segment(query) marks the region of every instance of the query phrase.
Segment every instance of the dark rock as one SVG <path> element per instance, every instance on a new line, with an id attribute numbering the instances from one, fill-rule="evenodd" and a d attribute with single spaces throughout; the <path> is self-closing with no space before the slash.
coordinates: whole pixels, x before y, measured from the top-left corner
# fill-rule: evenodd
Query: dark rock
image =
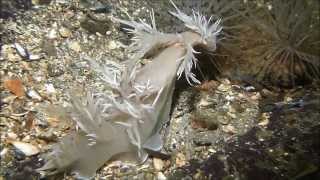
<path id="1" fill-rule="evenodd" d="M 97 21 L 92 19 L 88 17 L 86 17 L 80 24 L 80 26 L 86 30 L 90 33 L 95 34 L 97 32 L 99 32 L 101 34 L 105 34 L 110 28 L 110 24 L 106 22 L 102 21 Z"/>

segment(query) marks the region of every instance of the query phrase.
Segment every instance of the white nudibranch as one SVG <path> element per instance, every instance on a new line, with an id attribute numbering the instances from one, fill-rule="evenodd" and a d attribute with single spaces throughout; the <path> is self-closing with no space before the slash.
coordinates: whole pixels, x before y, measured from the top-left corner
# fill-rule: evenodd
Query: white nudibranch
<path id="1" fill-rule="evenodd" d="M 46 164 L 38 170 L 48 175 L 69 170 L 78 177 L 88 179 L 94 176 L 97 169 L 110 159 L 124 153 L 125 157 L 142 163 L 147 157 L 146 148 L 157 152 L 163 147 L 159 132 L 164 123 L 168 121 L 176 79 L 184 75 L 189 84 L 200 82 L 192 72 L 199 60 L 195 57 L 200 52 L 194 51 L 194 46 L 201 44 L 213 52 L 216 48 L 216 39 L 222 29 L 219 24 L 220 19 L 210 25 L 211 19 L 206 20 L 204 16 L 194 12 L 191 18 L 179 10 L 175 4 L 171 1 L 177 12 L 170 13 L 183 21 L 190 30 L 179 34 L 167 34 L 157 30 L 153 11 L 151 11 L 151 25 L 141 20 L 137 21 L 112 18 L 114 21 L 125 24 L 131 27 L 128 31 L 133 34 L 132 43 L 129 48 L 135 55 L 124 68 L 112 62 L 102 66 L 89 58 L 85 58 L 97 72 L 106 87 L 112 91 L 108 92 L 91 92 L 85 97 L 80 98 L 71 94 L 71 105 L 66 113 L 80 129 L 66 136 L 58 143 L 54 145 L 51 152 L 45 155 Z M 142 58 L 148 58 L 151 62 L 143 66 L 138 62 Z"/>

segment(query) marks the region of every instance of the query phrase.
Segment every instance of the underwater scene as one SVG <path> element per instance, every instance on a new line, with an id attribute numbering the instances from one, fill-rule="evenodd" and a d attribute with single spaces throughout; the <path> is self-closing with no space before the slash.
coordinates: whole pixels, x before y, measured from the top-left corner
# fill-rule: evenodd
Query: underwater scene
<path id="1" fill-rule="evenodd" d="M 0 0 L 0 180 L 110 180 L 315 180 L 320 179 L 320 0 Z"/>

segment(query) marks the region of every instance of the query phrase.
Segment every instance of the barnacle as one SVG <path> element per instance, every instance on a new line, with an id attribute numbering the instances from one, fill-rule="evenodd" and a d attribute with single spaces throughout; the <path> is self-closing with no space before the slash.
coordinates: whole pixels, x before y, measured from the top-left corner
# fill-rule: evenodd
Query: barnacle
<path id="1" fill-rule="evenodd" d="M 314 79 L 319 79 L 320 75 L 319 42 L 320 42 L 319 29 L 319 14 L 315 13 L 318 11 L 319 2 L 315 1 L 303 1 L 295 0 L 291 1 L 279 0 L 272 0 L 268 6 L 262 8 L 258 15 L 250 13 L 251 22 L 260 34 L 259 33 L 256 40 L 258 45 L 253 49 L 257 54 L 257 61 L 261 62 L 257 74 L 259 80 L 269 79 L 279 85 L 284 86 L 291 86 L 300 82 L 311 81 Z"/>

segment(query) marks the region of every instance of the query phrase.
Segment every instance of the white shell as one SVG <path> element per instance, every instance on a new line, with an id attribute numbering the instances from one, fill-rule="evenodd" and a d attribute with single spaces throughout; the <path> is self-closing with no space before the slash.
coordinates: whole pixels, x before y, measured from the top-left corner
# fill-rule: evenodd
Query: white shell
<path id="1" fill-rule="evenodd" d="M 19 43 L 14 43 L 14 47 L 15 47 L 19 55 L 25 58 L 27 58 L 28 57 L 28 53 L 26 49 L 22 47 Z"/>
<path id="2" fill-rule="evenodd" d="M 40 151 L 37 147 L 28 143 L 17 141 L 12 141 L 11 143 L 14 147 L 18 149 L 22 152 L 27 156 L 30 156 L 38 154 Z"/>
<path id="3" fill-rule="evenodd" d="M 37 91 L 30 89 L 32 90 L 27 91 L 27 94 L 30 98 L 41 101 L 42 99 L 42 98 Z"/>
<path id="4" fill-rule="evenodd" d="M 38 60 L 42 58 L 40 55 L 34 55 L 33 54 L 29 55 L 29 58 L 27 59 L 32 60 Z"/>

